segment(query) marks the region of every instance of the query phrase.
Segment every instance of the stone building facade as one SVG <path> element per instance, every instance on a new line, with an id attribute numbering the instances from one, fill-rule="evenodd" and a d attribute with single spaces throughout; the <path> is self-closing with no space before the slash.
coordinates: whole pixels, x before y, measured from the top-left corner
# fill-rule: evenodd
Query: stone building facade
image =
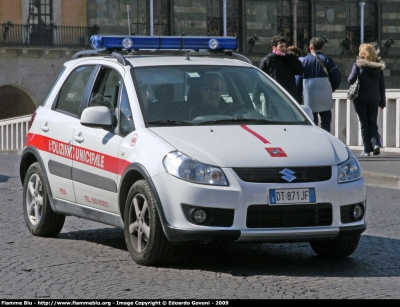
<path id="1" fill-rule="evenodd" d="M 305 55 L 308 51 L 308 43 L 310 38 L 316 36 L 324 37 L 328 40 L 323 51 L 332 57 L 338 65 L 344 77 L 349 75 L 352 63 L 355 59 L 361 39 L 361 10 L 363 6 L 364 20 L 364 43 L 375 43 L 379 48 L 382 59 L 388 64 L 385 71 L 388 88 L 397 88 L 400 83 L 400 29 L 400 0 L 349 1 L 339 0 L 290 0 L 284 1 L 234 0 L 163 0 L 164 4 L 160 9 L 167 13 L 165 25 L 167 29 L 164 33 L 155 31 L 152 35 L 178 35 L 182 33 L 186 35 L 210 35 L 213 31 L 213 19 L 217 19 L 219 27 L 218 35 L 223 35 L 223 6 L 226 1 L 226 18 L 230 20 L 232 24 L 227 23 L 227 35 L 233 35 L 239 38 L 240 47 L 238 51 L 248 56 L 257 65 L 263 56 L 271 50 L 270 40 L 272 36 L 283 34 L 288 39 L 290 43 L 294 43 L 302 49 Z M 116 33 L 123 34 L 128 33 L 128 23 L 134 24 L 139 20 L 134 13 L 140 11 L 140 0 L 128 1 L 88 0 L 88 23 L 100 25 L 101 33 L 108 34 Z M 145 35 L 150 35 L 148 24 L 147 29 L 134 34 Z M 128 2 L 132 11 L 129 22 L 126 5 Z M 252 47 L 249 42 L 255 34 L 257 39 Z M 347 83 L 345 79 L 340 88 L 347 89 Z M 294 41 L 294 33 L 296 29 L 297 36 Z M 393 43 L 386 47 L 390 39 Z M 295 20 L 294 6 L 297 10 Z M 149 21 L 149 14 L 147 10 L 147 22 Z M 146 10 L 141 15 L 145 16 Z"/>
<path id="2" fill-rule="evenodd" d="M 223 35 L 236 36 L 239 41 L 238 51 L 250 58 L 255 65 L 271 50 L 270 39 L 276 35 L 284 35 L 291 44 L 297 44 L 306 55 L 310 38 L 316 36 L 325 37 L 327 42 L 323 51 L 334 59 L 343 75 L 341 89 L 346 89 L 348 76 L 362 38 L 364 42 L 373 43 L 380 49 L 380 55 L 387 65 L 385 71 L 387 88 L 399 88 L 400 80 L 400 0 L 373 0 L 367 1 L 339 0 L 162 0 L 0 0 L 0 25 L 2 32 L 0 41 L 0 120 L 3 114 L 13 118 L 21 109 L 28 114 L 44 100 L 54 78 L 64 62 L 77 51 L 88 48 L 88 38 L 90 34 L 149 35 Z M 10 44 L 10 34 L 20 26 L 22 32 L 29 28 L 23 45 L 19 46 Z M 61 43 L 76 29 L 83 30 L 74 43 Z M 51 38 L 49 43 L 40 44 L 40 38 L 47 35 Z M 17 106 L 22 99 L 27 107 Z"/>

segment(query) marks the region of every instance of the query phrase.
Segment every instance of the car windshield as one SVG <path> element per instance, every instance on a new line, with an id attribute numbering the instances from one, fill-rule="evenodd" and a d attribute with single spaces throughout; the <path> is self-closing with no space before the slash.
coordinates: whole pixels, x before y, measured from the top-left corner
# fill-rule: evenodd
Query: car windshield
<path id="1" fill-rule="evenodd" d="M 142 108 L 145 119 L 149 127 L 160 126 L 205 125 L 239 125 L 243 123 L 259 125 L 281 124 L 288 125 L 311 125 L 309 119 L 303 115 L 299 106 L 294 102 L 266 76 L 258 70 L 252 67 L 212 66 L 203 65 L 201 66 L 164 66 L 140 68 L 135 68 L 132 73 L 134 82 Z"/>

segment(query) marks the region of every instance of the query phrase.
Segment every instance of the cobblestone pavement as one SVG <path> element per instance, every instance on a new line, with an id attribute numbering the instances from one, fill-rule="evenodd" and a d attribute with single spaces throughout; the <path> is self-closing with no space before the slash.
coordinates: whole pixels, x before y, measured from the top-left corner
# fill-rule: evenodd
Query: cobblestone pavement
<path id="1" fill-rule="evenodd" d="M 0 155 L 0 298 L 7 299 L 198 299 L 400 299 L 400 190 L 368 186 L 367 230 L 362 236 L 359 247 L 352 256 L 344 259 L 325 259 L 316 256 L 307 243 L 285 244 L 256 244 L 252 245 L 212 244 L 208 245 L 194 244 L 180 246 L 172 263 L 163 267 L 146 267 L 135 264 L 127 251 L 122 230 L 97 223 L 69 216 L 61 233 L 56 238 L 41 238 L 32 236 L 25 226 L 22 204 L 22 187 L 18 175 L 19 155 Z"/>

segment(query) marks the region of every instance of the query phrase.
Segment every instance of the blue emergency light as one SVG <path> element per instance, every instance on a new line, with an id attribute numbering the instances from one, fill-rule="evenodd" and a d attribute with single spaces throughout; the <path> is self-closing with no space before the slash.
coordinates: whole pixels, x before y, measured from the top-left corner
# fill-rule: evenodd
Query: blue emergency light
<path id="1" fill-rule="evenodd" d="M 215 37 L 205 36 L 107 36 L 93 35 L 91 38 L 91 46 L 95 49 L 120 50 L 128 50 L 126 51 L 137 50 L 155 49 L 158 50 L 176 50 L 189 49 L 200 50 L 200 49 L 213 51 L 234 50 L 238 48 L 238 41 L 236 37 L 231 37 L 219 36 Z"/>

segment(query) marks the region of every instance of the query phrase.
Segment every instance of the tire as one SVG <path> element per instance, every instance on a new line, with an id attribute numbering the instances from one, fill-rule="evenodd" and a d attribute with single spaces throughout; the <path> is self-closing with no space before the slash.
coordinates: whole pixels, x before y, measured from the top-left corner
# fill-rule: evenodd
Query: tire
<path id="1" fill-rule="evenodd" d="M 43 237 L 51 237 L 60 233 L 65 221 L 65 215 L 55 213 L 50 206 L 46 184 L 44 175 L 39 163 L 37 162 L 31 165 L 28 170 L 24 179 L 23 190 L 23 206 L 25 221 L 28 229 L 33 235 Z"/>
<path id="2" fill-rule="evenodd" d="M 318 254 L 319 256 L 333 258 L 346 257 L 352 254 L 356 249 L 359 243 L 362 234 L 360 234 L 349 237 L 346 237 L 338 239 L 323 241 L 317 241 L 309 242 L 314 252 Z"/>
<path id="3" fill-rule="evenodd" d="M 156 202 L 153 194 L 148 184 L 145 180 L 139 180 L 131 187 L 126 200 L 124 216 L 124 228 L 125 238 L 128 250 L 132 258 L 137 264 L 149 266 L 159 265 L 168 262 L 173 253 L 173 245 L 166 237 L 163 230 L 156 206 Z"/>

